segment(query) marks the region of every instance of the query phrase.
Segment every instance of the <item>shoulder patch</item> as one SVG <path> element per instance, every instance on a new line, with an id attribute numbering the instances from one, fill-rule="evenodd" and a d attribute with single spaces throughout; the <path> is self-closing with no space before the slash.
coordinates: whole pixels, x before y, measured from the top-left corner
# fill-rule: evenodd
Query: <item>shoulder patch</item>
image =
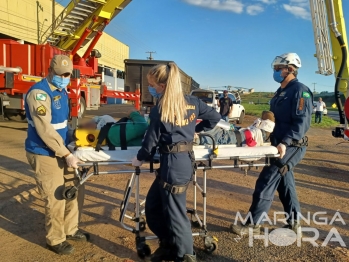
<path id="1" fill-rule="evenodd" d="M 37 95 L 36 93 L 36 98 L 35 99 L 39 101 L 46 101 L 47 97 L 47 94 L 42 93 L 38 93 Z"/>
<path id="2" fill-rule="evenodd" d="M 301 99 L 300 97 L 298 109 L 300 111 L 302 111 L 304 107 L 304 98 L 302 97 Z"/>
<path id="3" fill-rule="evenodd" d="M 310 93 L 304 91 L 303 93 L 302 91 L 302 97 L 306 98 L 310 98 Z"/>
<path id="4" fill-rule="evenodd" d="M 46 115 L 46 108 L 42 105 L 40 106 L 36 109 L 37 115 L 44 116 Z"/>

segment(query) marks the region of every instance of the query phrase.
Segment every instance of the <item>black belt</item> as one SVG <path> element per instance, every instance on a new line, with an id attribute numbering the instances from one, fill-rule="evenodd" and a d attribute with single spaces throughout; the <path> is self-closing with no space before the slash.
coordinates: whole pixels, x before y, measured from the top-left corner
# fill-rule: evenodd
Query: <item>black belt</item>
<path id="1" fill-rule="evenodd" d="M 179 194 L 184 193 L 187 189 L 190 182 L 190 181 L 184 185 L 172 185 L 162 180 L 160 176 L 159 176 L 156 171 L 157 176 L 155 177 L 158 179 L 160 186 L 164 189 L 168 191 L 172 194 Z"/>
<path id="2" fill-rule="evenodd" d="M 165 154 L 174 153 L 185 152 L 189 152 L 193 150 L 193 146 L 192 142 L 187 142 L 189 143 L 183 142 L 179 142 L 179 143 L 171 145 L 160 145 L 159 148 L 160 153 Z"/>
<path id="3" fill-rule="evenodd" d="M 304 137 L 300 140 L 294 140 L 291 142 L 291 146 L 300 147 L 304 146 L 308 146 L 308 137 L 306 136 Z"/>

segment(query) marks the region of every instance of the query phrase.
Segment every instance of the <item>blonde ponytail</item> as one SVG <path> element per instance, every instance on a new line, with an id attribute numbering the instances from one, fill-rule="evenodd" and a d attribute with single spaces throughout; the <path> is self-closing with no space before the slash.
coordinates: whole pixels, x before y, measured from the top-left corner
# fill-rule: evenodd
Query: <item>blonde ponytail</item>
<path id="1" fill-rule="evenodd" d="M 159 102 L 160 113 L 162 122 L 167 122 L 176 125 L 182 126 L 183 121 L 187 115 L 187 102 L 185 99 L 181 84 L 180 74 L 179 69 L 176 64 L 171 62 L 166 65 L 157 65 L 150 69 L 148 76 L 153 77 L 154 81 L 159 84 L 165 84 L 166 87 Z"/>

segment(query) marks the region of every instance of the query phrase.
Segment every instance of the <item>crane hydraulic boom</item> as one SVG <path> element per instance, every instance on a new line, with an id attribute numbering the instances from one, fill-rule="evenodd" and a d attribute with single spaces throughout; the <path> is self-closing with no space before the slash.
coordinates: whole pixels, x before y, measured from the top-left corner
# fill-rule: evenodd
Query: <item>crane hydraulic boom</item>
<path id="1" fill-rule="evenodd" d="M 318 62 L 319 73 L 323 75 L 329 75 L 334 74 L 336 80 L 334 90 L 336 103 L 340 117 L 340 124 L 346 124 L 349 117 L 349 102 L 346 102 L 346 106 L 343 111 L 343 106 L 340 99 L 340 91 L 347 97 L 348 97 L 349 65 L 347 39 L 344 16 L 343 13 L 342 0 L 310 0 L 310 4 L 314 33 L 314 37 L 316 48 L 316 55 Z M 343 113 L 347 110 L 346 114 Z"/>
<path id="2" fill-rule="evenodd" d="M 43 35 L 43 43 L 47 42 L 54 46 L 66 51 L 71 51 L 74 56 L 78 49 L 84 47 L 88 42 L 96 37 L 99 37 L 107 24 L 122 10 L 132 1 L 130 0 L 72 0 L 56 19 Z"/>

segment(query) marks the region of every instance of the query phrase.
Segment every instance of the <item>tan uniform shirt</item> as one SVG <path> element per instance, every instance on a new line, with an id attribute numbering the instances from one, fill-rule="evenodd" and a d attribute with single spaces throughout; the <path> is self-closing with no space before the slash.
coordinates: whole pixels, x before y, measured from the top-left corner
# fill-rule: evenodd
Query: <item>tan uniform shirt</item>
<path id="1" fill-rule="evenodd" d="M 42 139 L 46 146 L 54 152 L 57 157 L 63 157 L 69 155 L 70 151 L 65 147 L 63 138 L 60 135 L 54 128 L 51 123 L 52 118 L 51 111 L 51 105 L 52 105 L 50 96 L 44 91 L 39 89 L 34 89 L 27 94 L 26 100 L 32 120 L 38 135 Z M 37 96 L 42 94 L 46 94 L 46 100 L 38 100 Z M 49 83 L 49 85 L 52 91 L 56 90 L 57 88 Z"/>

